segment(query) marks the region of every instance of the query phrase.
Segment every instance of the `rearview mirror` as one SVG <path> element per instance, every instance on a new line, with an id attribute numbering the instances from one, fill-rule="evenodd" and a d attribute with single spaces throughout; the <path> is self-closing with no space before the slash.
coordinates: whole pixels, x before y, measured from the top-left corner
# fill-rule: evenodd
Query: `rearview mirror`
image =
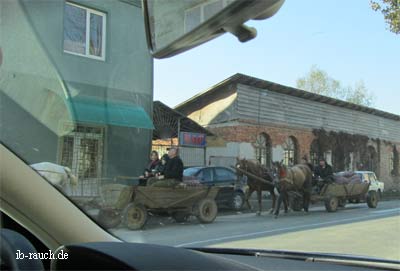
<path id="1" fill-rule="evenodd" d="M 148 45 L 152 55 L 156 58 L 166 58 L 179 54 L 228 32 L 236 36 L 241 42 L 245 42 L 254 38 L 257 34 L 256 29 L 244 25 L 245 22 L 252 19 L 259 20 L 270 18 L 280 9 L 285 0 L 178 0 L 142 0 L 146 32 Z"/>

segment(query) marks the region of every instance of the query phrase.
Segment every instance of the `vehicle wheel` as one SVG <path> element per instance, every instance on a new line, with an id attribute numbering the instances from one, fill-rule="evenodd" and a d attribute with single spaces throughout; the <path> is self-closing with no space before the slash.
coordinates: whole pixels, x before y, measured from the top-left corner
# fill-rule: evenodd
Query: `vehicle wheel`
<path id="1" fill-rule="evenodd" d="M 133 230 L 137 230 L 142 228 L 145 224 L 147 220 L 147 211 L 146 209 L 143 205 L 132 203 L 125 208 L 124 213 L 124 220 L 125 224 L 129 229 Z"/>
<path id="2" fill-rule="evenodd" d="M 190 214 L 183 212 L 176 212 L 172 214 L 173 219 L 177 222 L 180 223 L 186 222 L 189 219 L 190 215 Z"/>
<path id="3" fill-rule="evenodd" d="M 215 219 L 217 215 L 218 209 L 216 202 L 212 199 L 206 199 L 208 198 L 201 200 L 197 205 L 198 212 L 197 216 L 198 220 L 202 223 L 212 223 Z"/>
<path id="4" fill-rule="evenodd" d="M 334 197 L 330 197 L 325 200 L 325 206 L 327 211 L 330 212 L 335 212 L 337 210 L 338 204 L 338 198 Z"/>
<path id="5" fill-rule="evenodd" d="M 238 211 L 242 209 L 244 202 L 244 197 L 243 193 L 239 192 L 234 192 L 233 196 L 231 200 L 231 204 L 230 204 L 232 209 L 236 211 Z"/>
<path id="6" fill-rule="evenodd" d="M 294 211 L 298 212 L 302 210 L 303 209 L 303 205 L 302 198 L 295 196 L 293 196 L 289 198 L 289 200 L 290 208 Z"/>
<path id="7" fill-rule="evenodd" d="M 101 209 L 99 212 L 97 219 L 100 225 L 107 229 L 114 228 L 118 226 L 121 222 L 121 216 L 119 212 L 110 208 L 106 209 Z"/>
<path id="8" fill-rule="evenodd" d="M 367 204 L 369 208 L 376 208 L 378 204 L 378 193 L 377 195 L 376 191 L 369 191 L 367 197 Z"/>
<path id="9" fill-rule="evenodd" d="M 381 190 L 378 190 L 378 200 L 381 200 L 382 198 L 382 194 Z"/>
<path id="10" fill-rule="evenodd" d="M 347 203 L 346 199 L 339 199 L 338 204 L 338 206 L 344 208 L 346 205 L 346 201 Z"/>

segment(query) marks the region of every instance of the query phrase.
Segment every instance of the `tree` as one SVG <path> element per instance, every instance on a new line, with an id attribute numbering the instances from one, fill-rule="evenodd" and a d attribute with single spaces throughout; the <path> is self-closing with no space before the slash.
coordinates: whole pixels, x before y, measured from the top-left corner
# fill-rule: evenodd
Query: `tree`
<path id="1" fill-rule="evenodd" d="M 353 86 L 344 86 L 337 80 L 332 78 L 324 71 L 320 69 L 314 65 L 308 73 L 308 74 L 303 77 L 299 78 L 296 83 L 297 88 L 303 89 L 314 93 L 330 97 L 347 101 L 353 103 L 366 106 L 373 106 L 374 102 L 374 97 L 368 90 L 365 85 L 363 81 L 359 81 Z"/>
<path id="2" fill-rule="evenodd" d="M 381 12 L 384 16 L 384 18 L 389 27 L 390 31 L 396 34 L 400 34 L 400 0 L 379 0 L 379 2 L 377 1 L 370 1 L 371 7 L 374 11 L 381 11 Z"/>

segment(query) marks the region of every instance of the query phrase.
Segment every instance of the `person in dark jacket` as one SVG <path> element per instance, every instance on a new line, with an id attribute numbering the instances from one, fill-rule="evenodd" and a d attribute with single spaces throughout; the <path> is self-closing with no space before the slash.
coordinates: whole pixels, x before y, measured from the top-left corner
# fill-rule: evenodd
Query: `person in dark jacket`
<path id="1" fill-rule="evenodd" d="M 152 177 L 154 177 L 161 163 L 159 159 L 159 156 L 157 151 L 152 151 L 150 155 L 150 161 L 147 167 L 144 171 L 143 176 L 142 174 L 139 178 L 139 185 L 145 185 L 147 180 Z"/>
<path id="2" fill-rule="evenodd" d="M 184 165 L 178 154 L 178 148 L 170 148 L 168 154 L 169 159 L 166 164 L 163 174 L 157 177 L 149 179 L 147 185 L 149 186 L 172 187 L 182 182 L 183 173 L 183 169 Z"/>
<path id="3" fill-rule="evenodd" d="M 169 158 L 168 154 L 164 154 L 161 159 L 161 163 L 159 165 L 156 169 L 157 171 L 156 176 L 159 176 L 164 175 L 165 170 L 166 166 L 167 162 L 168 164 Z"/>
<path id="4" fill-rule="evenodd" d="M 316 177 L 320 177 L 323 180 L 327 182 L 331 182 L 334 181 L 333 176 L 333 171 L 332 167 L 328 164 L 324 158 L 320 158 L 322 159 L 319 159 L 319 164 L 315 169 L 314 173 Z"/>

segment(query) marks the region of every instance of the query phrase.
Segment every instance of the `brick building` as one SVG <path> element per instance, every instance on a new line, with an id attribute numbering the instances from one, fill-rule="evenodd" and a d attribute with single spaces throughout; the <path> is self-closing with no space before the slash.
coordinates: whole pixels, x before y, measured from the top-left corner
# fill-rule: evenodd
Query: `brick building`
<path id="1" fill-rule="evenodd" d="M 268 166 L 274 161 L 283 161 L 287 165 L 299 163 L 304 156 L 315 164 L 320 156 L 324 156 L 336 171 L 345 170 L 373 170 L 388 188 L 399 185 L 400 116 L 371 108 L 358 105 L 270 82 L 241 74 L 236 74 L 177 106 L 175 109 L 187 116 L 212 132 L 216 137 L 207 137 L 207 163 L 230 166 L 237 157 L 255 159 Z"/>

